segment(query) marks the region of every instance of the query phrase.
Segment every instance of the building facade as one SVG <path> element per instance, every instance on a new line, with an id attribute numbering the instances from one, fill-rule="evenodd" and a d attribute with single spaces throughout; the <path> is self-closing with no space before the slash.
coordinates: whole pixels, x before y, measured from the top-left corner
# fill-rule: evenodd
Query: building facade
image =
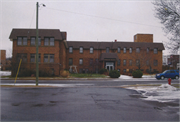
<path id="1" fill-rule="evenodd" d="M 0 68 L 1 70 L 5 70 L 6 60 L 6 50 L 0 50 Z"/>
<path id="2" fill-rule="evenodd" d="M 66 38 L 67 34 L 57 29 L 39 29 L 39 69 L 43 71 L 47 71 L 49 74 L 59 76 L 62 70 L 70 70 L 72 73 L 76 68 L 78 73 L 97 72 L 101 69 L 105 68 L 109 70 L 114 70 L 112 69 L 118 70 L 123 74 L 130 73 L 134 70 L 139 69 L 146 73 L 153 72 L 162 72 L 162 50 L 164 50 L 164 47 L 162 43 L 153 43 L 153 34 L 138 34 L 134 36 L 134 42 L 120 42 L 116 40 L 112 42 L 104 42 L 82 41 L 67 41 Z M 14 65 L 12 69 L 12 75 L 16 73 L 19 60 L 22 59 L 21 72 L 28 70 L 35 70 L 35 63 L 36 55 L 35 57 L 36 49 L 35 43 L 36 29 L 13 29 L 9 37 L 12 42 L 13 40 L 13 56 L 12 61 Z"/>

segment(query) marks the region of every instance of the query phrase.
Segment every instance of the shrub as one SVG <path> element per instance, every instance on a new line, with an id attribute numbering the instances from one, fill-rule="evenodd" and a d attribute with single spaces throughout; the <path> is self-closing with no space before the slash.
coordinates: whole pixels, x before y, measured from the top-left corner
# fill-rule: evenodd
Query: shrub
<path id="1" fill-rule="evenodd" d="M 120 72 L 116 70 L 112 70 L 109 72 L 109 76 L 112 78 L 119 78 L 120 76 Z"/>
<path id="2" fill-rule="evenodd" d="M 108 72 L 108 70 L 103 68 L 104 69 L 100 69 L 99 72 L 101 74 L 105 74 L 103 73 Z"/>
<path id="3" fill-rule="evenodd" d="M 138 70 L 135 71 L 134 70 L 132 74 L 133 78 L 141 78 L 143 74 L 142 71 Z"/>
<path id="4" fill-rule="evenodd" d="M 68 77 L 69 75 L 69 71 L 63 70 L 65 71 L 61 71 L 60 73 L 62 77 Z"/>

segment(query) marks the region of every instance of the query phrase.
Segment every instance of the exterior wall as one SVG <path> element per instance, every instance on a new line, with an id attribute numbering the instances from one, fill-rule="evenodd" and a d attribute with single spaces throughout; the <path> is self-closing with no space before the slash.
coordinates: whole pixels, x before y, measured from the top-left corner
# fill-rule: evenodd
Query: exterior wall
<path id="1" fill-rule="evenodd" d="M 0 50 L 1 54 L 0 53 L 1 58 L 0 56 L 0 62 L 1 70 L 5 70 L 6 60 L 6 50 Z"/>
<path id="2" fill-rule="evenodd" d="M 134 37 L 134 42 L 149 42 L 153 43 L 153 34 L 136 34 Z"/>
<path id="3" fill-rule="evenodd" d="M 65 68 L 66 70 L 66 63 L 67 65 L 66 56 L 66 48 L 63 41 L 60 41 L 59 48 L 60 48 L 59 51 L 59 55 L 60 67 L 60 71 L 64 70 Z"/>
<path id="4" fill-rule="evenodd" d="M 44 46 L 44 41 L 42 38 L 41 42 L 41 46 L 39 46 L 39 53 L 41 56 L 41 60 L 39 64 L 39 70 L 44 70 L 44 69 L 48 70 L 52 70 L 52 73 L 54 69 L 54 75 L 59 75 L 60 71 L 59 73 L 59 64 L 60 60 L 59 55 L 60 50 L 59 45 L 59 40 L 55 40 L 54 42 L 54 46 Z M 18 65 L 16 61 L 17 56 L 18 53 L 27 53 L 27 62 L 24 63 L 24 66 L 22 63 L 21 70 L 23 67 L 29 69 L 34 69 L 34 71 L 36 67 L 36 63 L 32 62 L 30 62 L 30 54 L 36 54 L 36 46 L 31 46 L 30 44 L 30 40 L 28 40 L 28 44 L 26 46 L 22 45 L 22 46 L 17 45 L 17 40 L 13 40 L 13 58 L 12 60 L 14 64 L 16 62 L 16 65 Z M 44 63 L 44 54 L 54 54 L 54 62 L 52 63 Z M 13 76 L 15 72 L 12 72 L 12 74 Z M 14 68 L 18 68 L 16 67 L 18 66 L 14 67 Z M 15 69 L 14 71 L 16 71 Z"/>
<path id="5" fill-rule="evenodd" d="M 111 50 L 108 52 L 112 53 L 116 53 L 118 54 L 118 56 L 121 61 L 120 65 L 117 65 L 117 61 L 113 61 L 115 64 L 115 68 L 116 70 L 120 69 L 120 71 L 122 74 L 126 73 L 122 70 L 126 70 L 126 72 L 131 70 L 132 71 L 138 69 L 138 66 L 136 66 L 136 59 L 141 58 L 142 61 L 144 61 L 143 65 L 142 63 L 141 71 L 142 69 L 145 74 L 148 68 L 149 70 L 151 65 L 151 72 L 158 71 L 158 72 L 162 72 L 162 51 L 158 51 L 158 53 L 156 54 L 154 54 L 153 50 L 150 50 L 149 54 L 148 52 L 147 54 L 146 50 L 141 50 L 140 53 L 137 54 L 135 49 L 133 49 L 132 53 L 129 53 L 129 52 L 128 48 L 125 54 L 122 49 L 120 53 L 117 53 L 117 52 L 117 50 Z M 91 70 L 91 68 L 89 65 L 89 61 L 88 59 L 92 58 L 93 60 L 94 61 L 97 57 L 100 58 L 100 54 L 106 52 L 106 50 L 98 50 L 98 57 L 97 55 L 97 50 L 94 50 L 94 53 L 92 54 L 89 53 L 90 50 L 89 49 L 85 49 L 83 50 L 83 54 L 79 53 L 79 49 L 73 49 L 73 53 L 69 53 L 69 50 L 67 50 L 67 69 L 69 69 L 69 58 L 72 58 L 73 60 L 73 65 L 76 65 L 77 67 L 78 73 L 80 70 L 78 69 L 87 69 Z M 98 69 L 105 68 L 105 62 L 107 61 L 101 61 L 99 66 Z M 79 65 L 79 59 L 82 58 L 83 60 L 83 65 Z M 157 60 L 158 62 L 157 66 L 154 66 L 154 60 Z M 129 60 L 132 60 L 132 64 L 130 67 L 129 63 Z M 149 64 L 147 67 L 146 63 L 146 60 L 149 60 Z M 126 65 L 123 65 L 123 60 L 126 60 Z"/>
<path id="6" fill-rule="evenodd" d="M 81 53 L 80 54 L 79 49 L 73 49 L 73 53 L 69 53 L 69 50 L 67 50 L 67 68 L 65 69 L 70 69 L 69 60 L 69 58 L 72 58 L 73 60 L 73 65 L 76 65 L 77 67 L 77 71 L 79 72 L 81 68 L 83 70 L 88 69 L 89 71 L 93 71 L 93 73 L 95 69 L 98 68 L 98 69 L 101 68 L 102 68 L 102 64 L 101 63 L 103 62 L 100 62 L 98 67 L 97 66 L 95 63 L 95 61 L 98 57 L 98 59 L 100 58 L 101 50 L 95 50 L 94 48 L 93 53 L 92 52 L 91 54 L 89 49 L 83 49 L 83 53 Z M 79 64 L 79 59 L 82 58 L 83 60 L 83 64 L 81 64 L 83 65 Z M 89 63 L 90 65 L 90 58 L 93 59 L 93 63 L 90 67 Z"/>
<path id="7" fill-rule="evenodd" d="M 125 54 L 122 49 L 120 52 L 121 53 L 117 53 L 117 49 L 115 52 L 119 55 L 118 56 L 120 60 L 120 65 L 118 66 L 117 64 L 117 69 L 120 69 L 120 72 L 123 73 L 124 73 L 123 70 L 126 70 L 126 72 L 128 71 L 132 71 L 138 69 L 138 66 L 136 66 L 136 60 L 138 59 L 142 60 L 141 65 L 142 65 L 141 70 L 143 70 L 144 73 L 147 73 L 146 70 L 151 68 L 149 67 L 151 66 L 152 73 L 154 71 L 162 72 L 162 51 L 158 51 L 158 53 L 156 54 L 154 54 L 153 50 L 150 50 L 149 54 L 148 52 L 147 54 L 146 50 L 141 50 L 140 53 L 136 53 L 136 51 L 134 48 L 130 54 L 128 48 Z M 154 60 L 157 60 L 158 62 L 157 66 L 154 66 Z M 126 65 L 123 65 L 123 60 L 126 60 Z M 132 64 L 130 67 L 129 60 L 132 60 Z M 149 65 L 146 64 L 146 60 L 149 60 Z"/>

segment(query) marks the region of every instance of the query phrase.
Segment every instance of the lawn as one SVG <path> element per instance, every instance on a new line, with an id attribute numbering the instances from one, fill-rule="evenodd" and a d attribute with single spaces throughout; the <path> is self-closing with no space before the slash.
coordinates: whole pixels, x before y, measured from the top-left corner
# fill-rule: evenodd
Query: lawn
<path id="1" fill-rule="evenodd" d="M 101 74 L 70 74 L 70 77 L 75 78 L 75 77 L 78 78 L 104 78 L 108 76 Z"/>

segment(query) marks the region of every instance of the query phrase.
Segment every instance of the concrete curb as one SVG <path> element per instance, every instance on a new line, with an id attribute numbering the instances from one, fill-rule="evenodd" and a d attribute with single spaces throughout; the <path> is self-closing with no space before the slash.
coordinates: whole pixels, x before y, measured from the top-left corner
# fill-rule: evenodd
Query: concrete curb
<path id="1" fill-rule="evenodd" d="M 112 79 L 114 78 L 39 78 L 39 80 L 103 80 Z M 17 80 L 37 80 L 34 78 L 17 78 Z M 13 78 L 1 78 L 0 80 L 16 80 Z"/>

